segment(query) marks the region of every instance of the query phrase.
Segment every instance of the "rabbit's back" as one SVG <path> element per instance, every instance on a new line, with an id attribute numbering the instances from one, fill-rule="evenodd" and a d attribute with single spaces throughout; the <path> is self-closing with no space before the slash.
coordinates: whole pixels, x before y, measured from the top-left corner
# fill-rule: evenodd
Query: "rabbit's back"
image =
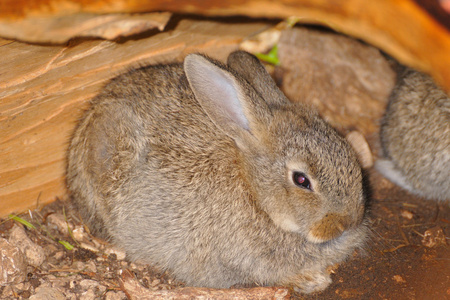
<path id="1" fill-rule="evenodd" d="M 152 66 L 133 71 L 115 78 L 93 102 L 92 107 L 80 124 L 71 146 L 68 178 L 76 205 L 87 223 L 98 233 L 125 247 L 128 255 L 135 260 L 141 259 L 163 268 L 177 269 L 178 277 L 197 284 L 225 287 L 240 282 L 261 280 L 230 272 L 243 264 L 246 256 L 243 250 L 252 251 L 259 248 L 263 257 L 268 244 L 276 242 L 285 233 L 268 224 L 269 220 L 258 215 L 251 203 L 250 189 L 242 178 L 237 165 L 234 143 L 210 121 L 193 96 L 180 65 L 158 67 Z M 222 253 L 225 257 L 215 262 L 208 257 L 210 253 Z M 211 269 L 220 274 L 220 278 L 204 272 Z M 301 246 L 302 240 L 293 234 L 294 242 Z M 243 219 L 248 221 L 249 228 L 241 228 Z M 256 231 L 256 236 L 249 237 L 246 233 Z M 247 257 L 257 254 L 248 252 Z M 240 249 L 238 254 L 232 249 Z"/>
<path id="2" fill-rule="evenodd" d="M 139 192 L 140 188 L 157 190 L 165 188 L 162 176 L 177 178 L 174 182 L 179 183 L 181 187 L 189 187 L 189 182 L 209 171 L 210 167 L 201 162 L 201 158 L 210 156 L 210 159 L 224 160 L 222 164 L 211 164 L 225 167 L 230 166 L 229 159 L 232 155 L 224 156 L 223 152 L 230 148 L 229 140 L 214 128 L 215 126 L 207 117 L 195 99 L 189 87 L 181 65 L 149 66 L 115 77 L 92 102 L 91 108 L 80 123 L 70 146 L 68 174 L 69 186 L 73 186 L 75 202 L 93 228 L 104 235 L 109 236 L 100 220 L 109 220 L 107 225 L 118 222 L 121 206 L 111 199 L 124 198 L 131 198 L 131 194 Z M 89 222 L 93 213 L 102 215 L 93 222 Z M 105 201 L 88 200 L 92 197 L 97 197 Z M 77 194 L 86 189 L 85 195 Z M 83 199 L 88 203 L 80 203 L 79 199 Z M 177 190 L 171 183 L 170 189 Z M 169 191 L 159 191 L 163 195 Z M 84 205 L 92 210 L 85 210 Z"/>
<path id="3" fill-rule="evenodd" d="M 391 161 L 392 168 L 399 170 L 400 174 L 393 176 L 402 177 L 402 185 L 410 191 L 426 198 L 438 199 L 442 200 L 450 198 L 450 98 L 433 81 L 430 76 L 411 70 L 406 70 L 392 94 L 382 125 L 381 136 L 385 154 Z"/>

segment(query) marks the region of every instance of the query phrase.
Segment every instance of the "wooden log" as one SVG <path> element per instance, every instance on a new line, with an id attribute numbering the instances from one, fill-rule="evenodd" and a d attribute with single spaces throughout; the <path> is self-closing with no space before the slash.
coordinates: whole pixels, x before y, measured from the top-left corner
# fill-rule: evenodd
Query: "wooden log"
<path id="1" fill-rule="evenodd" d="M 15 42 L 0 40 L 0 56 L 2 60 L 0 67 L 0 217 L 12 212 L 20 212 L 39 203 L 47 203 L 66 194 L 64 174 L 68 143 L 77 121 L 88 104 L 88 100 L 97 93 L 106 80 L 127 68 L 136 65 L 181 60 L 188 52 L 201 51 L 219 59 L 224 59 L 231 51 L 235 50 L 243 39 L 268 26 L 262 23 L 240 24 L 226 24 L 209 21 L 181 20 L 174 29 L 145 39 L 131 40 L 120 44 L 109 41 L 87 41 L 67 46 L 51 46 L 31 45 Z"/>
<path id="2" fill-rule="evenodd" d="M 334 29 L 364 40 L 369 43 L 385 51 L 400 61 L 429 73 L 448 91 L 450 91 L 450 27 L 448 19 L 440 18 L 441 24 L 437 21 L 418 4 L 431 2 L 424 0 L 380 0 L 376 1 L 356 0 L 300 0 L 296 1 L 288 0 L 273 1 L 269 0 L 217 0 L 209 1 L 187 0 L 160 1 L 137 0 L 133 1 L 121 0 L 114 1 L 114 6 L 110 1 L 102 0 L 85 1 L 81 0 L 67 0 L 62 2 L 57 0 L 37 0 L 26 3 L 21 1 L 4 0 L 0 2 L 0 20 L 7 22 L 13 22 L 25 18 L 49 16 L 62 16 L 80 12 L 97 13 L 111 13 L 165 11 L 219 16 L 240 15 L 255 17 L 285 18 L 292 16 L 298 16 L 302 22 L 324 24 Z M 446 14 L 442 7 L 441 14 Z"/>
<path id="3" fill-rule="evenodd" d="M 289 289 L 284 287 L 265 287 L 243 288 L 238 289 L 234 288 L 226 289 L 220 289 L 193 287 L 185 287 L 166 290 L 153 290 L 147 289 L 140 285 L 129 270 L 124 270 L 121 277 L 121 288 L 127 295 L 129 299 L 150 300 L 159 300 L 176 299 L 180 300 L 199 299 L 214 299 L 221 300 L 244 299 L 255 300 L 260 299 L 286 300 L 291 298 Z"/>

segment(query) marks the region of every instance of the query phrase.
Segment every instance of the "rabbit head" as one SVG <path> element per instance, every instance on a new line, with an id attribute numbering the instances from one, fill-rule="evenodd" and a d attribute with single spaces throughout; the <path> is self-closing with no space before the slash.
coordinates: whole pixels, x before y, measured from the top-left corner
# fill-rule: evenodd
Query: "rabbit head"
<path id="1" fill-rule="evenodd" d="M 312 110 L 303 104 L 290 102 L 276 86 L 273 80 L 256 58 L 248 53 L 239 51 L 229 55 L 228 68 L 197 54 L 192 54 L 186 57 L 184 67 L 189 84 L 197 100 L 210 119 L 221 131 L 234 140 L 238 153 L 238 163 L 252 195 L 251 199 L 259 210 L 268 215 L 275 225 L 286 231 L 299 233 L 311 243 L 321 243 L 340 237 L 347 229 L 358 226 L 362 221 L 364 214 L 364 200 L 361 169 L 354 152 L 346 141 L 341 137 Z"/>

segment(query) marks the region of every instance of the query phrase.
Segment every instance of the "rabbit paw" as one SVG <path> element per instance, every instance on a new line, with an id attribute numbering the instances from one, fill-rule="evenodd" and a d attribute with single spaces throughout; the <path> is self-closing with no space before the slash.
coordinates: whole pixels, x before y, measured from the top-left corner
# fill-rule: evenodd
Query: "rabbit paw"
<path id="1" fill-rule="evenodd" d="M 291 283 L 294 287 L 294 291 L 302 293 L 308 293 L 306 294 L 318 292 L 325 290 L 329 286 L 332 281 L 329 274 L 322 271 L 311 271 L 305 272 L 292 279 Z"/>

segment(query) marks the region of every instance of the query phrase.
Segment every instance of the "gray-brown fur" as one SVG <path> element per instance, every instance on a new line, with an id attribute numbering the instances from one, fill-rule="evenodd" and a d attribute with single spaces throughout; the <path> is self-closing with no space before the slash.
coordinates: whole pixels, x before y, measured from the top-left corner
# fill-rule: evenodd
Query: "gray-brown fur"
<path id="1" fill-rule="evenodd" d="M 435 84 L 430 76 L 407 68 L 402 74 L 396 87 L 391 95 L 389 104 L 382 123 L 381 138 L 385 159 L 377 161 L 376 167 L 390 180 L 407 190 L 428 199 L 441 200 L 450 200 L 450 98 Z"/>
<path id="2" fill-rule="evenodd" d="M 367 230 L 364 220 L 364 199 L 360 169 L 355 155 L 347 143 L 313 111 L 301 104 L 291 104 L 278 89 L 257 59 L 245 52 L 236 52 L 230 55 L 227 66 L 197 54 L 188 55 L 184 64 L 150 66 L 134 70 L 113 79 L 93 102 L 75 133 L 70 148 L 68 167 L 68 181 L 75 203 L 85 220 L 93 230 L 125 249 L 130 259 L 143 261 L 168 270 L 189 285 L 225 288 L 235 284 L 257 283 L 265 285 L 286 284 L 308 293 L 325 289 L 332 280 L 325 268 L 343 260 L 364 243 Z M 291 171 L 298 167 L 310 178 L 313 191 L 293 185 Z M 225 109 L 221 101 L 230 94 L 231 111 Z"/>

